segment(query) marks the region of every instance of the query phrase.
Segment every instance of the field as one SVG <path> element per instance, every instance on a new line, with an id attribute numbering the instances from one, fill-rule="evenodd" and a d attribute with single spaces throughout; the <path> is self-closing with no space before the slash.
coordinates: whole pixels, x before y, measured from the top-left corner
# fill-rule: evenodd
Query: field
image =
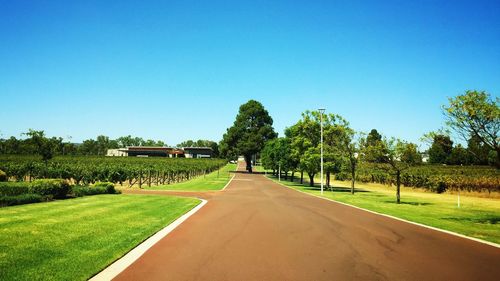
<path id="1" fill-rule="evenodd" d="M 200 176 L 191 180 L 184 182 L 167 185 L 162 185 L 156 186 L 146 187 L 147 189 L 160 190 L 192 191 L 213 191 L 222 189 L 228 182 L 232 176 L 231 171 L 236 171 L 236 164 L 228 164 L 219 170 L 206 175 Z"/>
<path id="2" fill-rule="evenodd" d="M 500 200 L 496 199 L 461 196 L 461 207 L 457 208 L 457 196 L 453 194 L 439 194 L 408 188 L 402 188 L 401 195 L 402 204 L 395 204 L 395 188 L 377 184 L 358 184 L 355 195 L 350 194 L 349 183 L 336 181 L 333 188 L 324 192 L 324 197 L 366 209 L 390 215 L 423 224 L 451 231 L 500 244 Z M 306 183 L 302 185 L 297 182 L 290 182 L 282 178 L 281 183 L 291 188 L 308 193 L 320 196 L 319 184 L 312 188 Z M 276 177 L 269 175 L 272 180 L 277 181 Z"/>
<path id="3" fill-rule="evenodd" d="M 71 157 L 56 157 L 45 163 L 35 156 L 5 156 L 0 156 L 0 169 L 7 173 L 11 180 L 28 181 L 39 178 L 58 178 L 67 179 L 77 184 L 87 185 L 99 181 L 106 181 L 118 184 L 127 184 L 131 186 L 135 185 L 139 187 L 181 182 L 216 170 L 226 164 L 225 160 L 217 159 L 153 158 L 123 157 L 93 157 L 89 156 Z"/>
<path id="4" fill-rule="evenodd" d="M 159 196 L 133 195 L 97 195 L 74 199 L 2 208 L 0 210 L 0 280 L 86 280 L 126 253 L 138 244 L 171 222 L 197 205 L 200 201 L 196 199 Z"/>

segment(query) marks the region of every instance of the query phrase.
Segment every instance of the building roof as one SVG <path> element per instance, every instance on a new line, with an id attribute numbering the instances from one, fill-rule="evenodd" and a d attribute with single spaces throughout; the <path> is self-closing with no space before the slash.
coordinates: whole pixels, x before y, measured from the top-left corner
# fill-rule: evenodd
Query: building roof
<path id="1" fill-rule="evenodd" d="M 175 148 L 167 147 L 163 147 L 145 146 L 129 146 L 125 148 L 125 150 L 129 151 L 133 150 L 131 151 L 170 151 L 174 149 Z"/>
<path id="2" fill-rule="evenodd" d="M 181 149 L 186 150 L 214 150 L 210 147 L 184 147 Z"/>

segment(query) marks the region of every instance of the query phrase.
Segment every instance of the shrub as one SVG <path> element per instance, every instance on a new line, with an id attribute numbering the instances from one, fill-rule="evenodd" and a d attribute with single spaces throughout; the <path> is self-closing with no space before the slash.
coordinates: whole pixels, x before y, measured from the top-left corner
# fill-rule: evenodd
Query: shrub
<path id="1" fill-rule="evenodd" d="M 0 182 L 4 182 L 7 181 L 7 175 L 4 171 L 0 170 Z"/>
<path id="2" fill-rule="evenodd" d="M 106 189 L 106 193 L 110 194 L 114 194 L 117 193 L 115 189 L 114 184 L 110 182 L 97 182 L 92 186 L 97 187 L 104 187 Z"/>
<path id="3" fill-rule="evenodd" d="M 32 182 L 30 186 L 30 192 L 44 196 L 48 196 L 59 199 L 60 198 L 65 198 L 70 191 L 71 191 L 71 187 L 69 183 L 65 180 L 61 179 L 39 179 Z"/>
<path id="4" fill-rule="evenodd" d="M 0 182 L 0 196 L 15 196 L 23 194 L 30 193 L 29 184 L 25 182 Z"/>
<path id="5" fill-rule="evenodd" d="M 88 186 L 74 186 L 73 188 L 73 192 L 74 196 L 79 197 L 91 195 L 101 194 L 105 194 L 108 193 L 106 188 L 105 187 L 97 186 L 90 187 Z"/>
<path id="6" fill-rule="evenodd" d="M 11 196 L 0 196 L 0 207 L 16 205 L 24 204 L 33 203 L 44 201 L 44 196 L 38 194 L 26 193 L 28 194 L 23 194 Z"/>

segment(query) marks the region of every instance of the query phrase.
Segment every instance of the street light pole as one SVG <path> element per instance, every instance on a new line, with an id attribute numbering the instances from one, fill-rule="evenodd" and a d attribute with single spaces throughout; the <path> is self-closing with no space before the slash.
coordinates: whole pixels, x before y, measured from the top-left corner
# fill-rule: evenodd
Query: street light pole
<path id="1" fill-rule="evenodd" d="M 320 108 L 322 109 L 318 109 L 320 113 L 320 122 L 321 138 L 320 142 L 321 148 L 321 185 L 321 195 L 323 195 L 323 174 L 323 114 L 325 110 L 326 109 Z"/>

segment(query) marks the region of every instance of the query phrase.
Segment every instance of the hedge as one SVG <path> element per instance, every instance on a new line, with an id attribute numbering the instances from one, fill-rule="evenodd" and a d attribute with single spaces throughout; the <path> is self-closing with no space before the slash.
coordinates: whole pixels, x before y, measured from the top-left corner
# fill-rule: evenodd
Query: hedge
<path id="1" fill-rule="evenodd" d="M 60 179 L 40 179 L 33 181 L 30 185 L 30 189 L 31 193 L 39 194 L 43 196 L 48 196 L 57 199 L 61 199 L 66 197 L 71 190 L 70 184 L 66 180 Z"/>

